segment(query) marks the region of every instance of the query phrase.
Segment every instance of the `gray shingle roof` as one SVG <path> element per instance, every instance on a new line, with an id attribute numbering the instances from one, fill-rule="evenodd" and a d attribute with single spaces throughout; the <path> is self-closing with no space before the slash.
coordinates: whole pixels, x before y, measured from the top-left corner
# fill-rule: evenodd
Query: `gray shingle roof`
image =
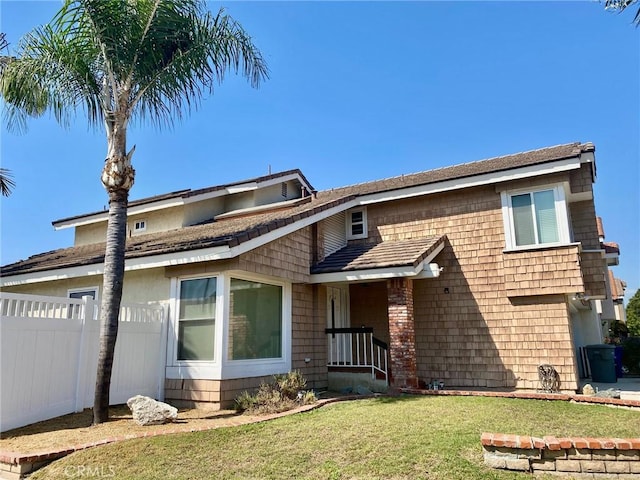
<path id="1" fill-rule="evenodd" d="M 542 164 L 566 158 L 570 158 L 594 149 L 592 144 L 570 143 L 506 156 L 369 182 L 319 192 L 307 201 L 295 205 L 290 208 L 210 222 L 169 231 L 136 236 L 128 239 L 126 257 L 128 259 L 227 245 L 233 247 L 244 242 L 344 203 L 363 195 L 463 178 L 521 167 Z M 105 243 L 56 250 L 32 256 L 28 259 L 1 267 L 0 273 L 5 276 L 77 266 L 102 263 L 104 256 Z M 188 190 L 151 198 L 166 198 L 185 195 Z M 283 176 L 282 172 L 272 176 Z"/>

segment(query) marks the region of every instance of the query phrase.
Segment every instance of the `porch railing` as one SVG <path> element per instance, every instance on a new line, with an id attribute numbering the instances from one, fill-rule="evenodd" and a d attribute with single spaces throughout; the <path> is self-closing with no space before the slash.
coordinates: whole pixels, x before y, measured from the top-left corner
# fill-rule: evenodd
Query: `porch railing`
<path id="1" fill-rule="evenodd" d="M 382 378 L 388 384 L 388 347 L 386 343 L 373 336 L 373 328 L 369 327 L 359 328 L 326 328 L 328 347 L 328 367 L 355 369 L 370 369 L 373 379 Z"/>

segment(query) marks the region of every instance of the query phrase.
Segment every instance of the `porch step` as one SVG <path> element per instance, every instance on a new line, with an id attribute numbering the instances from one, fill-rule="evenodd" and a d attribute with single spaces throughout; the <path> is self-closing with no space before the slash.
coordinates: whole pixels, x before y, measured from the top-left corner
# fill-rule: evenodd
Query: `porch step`
<path id="1" fill-rule="evenodd" d="M 371 376 L 371 367 L 355 367 L 336 365 L 331 365 L 327 367 L 329 372 L 349 373 L 356 374 L 366 374 Z M 375 370 L 375 374 L 376 380 L 380 380 L 384 381 L 385 377 L 384 373 L 379 371 L 380 370 Z"/>
<path id="2" fill-rule="evenodd" d="M 376 393 L 384 393 L 388 391 L 388 386 L 385 377 L 373 379 L 371 373 L 371 369 L 366 369 L 362 372 L 356 372 L 354 368 L 347 368 L 340 371 L 330 368 L 328 374 L 328 384 L 329 390 L 336 391 L 342 391 L 349 388 L 356 392 L 358 387 L 364 387 Z"/>

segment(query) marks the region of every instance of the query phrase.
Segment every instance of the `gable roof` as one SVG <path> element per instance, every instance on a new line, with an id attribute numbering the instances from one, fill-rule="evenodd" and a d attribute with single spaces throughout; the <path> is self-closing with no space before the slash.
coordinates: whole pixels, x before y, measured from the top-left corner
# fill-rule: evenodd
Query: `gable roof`
<path id="1" fill-rule="evenodd" d="M 431 170 L 318 192 L 295 203 L 289 208 L 215 221 L 168 231 L 135 236 L 127 240 L 126 260 L 182 253 L 209 249 L 209 254 L 204 256 L 185 255 L 178 261 L 183 262 L 228 258 L 243 251 L 235 247 L 245 244 L 256 245 L 261 241 L 265 243 L 321 219 L 357 205 L 359 200 L 369 195 L 479 176 L 550 163 L 560 160 L 578 157 L 583 153 L 595 151 L 593 144 L 570 143 L 521 153 Z M 104 258 L 104 243 L 65 248 L 36 255 L 1 268 L 2 278 L 66 268 L 100 264 Z M 205 190 L 185 190 L 130 203 L 134 205 L 160 198 L 165 199 L 200 194 Z M 268 176 L 278 178 L 294 172 L 304 178 L 298 169 Z M 211 254 L 210 249 L 226 249 L 226 253 Z M 210 188 L 223 189 L 230 185 L 241 185 L 247 181 Z M 258 177 L 258 181 L 268 177 Z"/>

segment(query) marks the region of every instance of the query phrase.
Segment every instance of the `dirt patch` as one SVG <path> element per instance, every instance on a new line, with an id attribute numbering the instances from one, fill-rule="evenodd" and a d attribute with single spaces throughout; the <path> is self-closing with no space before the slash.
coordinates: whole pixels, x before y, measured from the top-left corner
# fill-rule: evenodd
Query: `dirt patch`
<path id="1" fill-rule="evenodd" d="M 0 435 L 0 451 L 7 451 L 23 453 L 35 453 L 62 449 L 116 437 L 121 438 L 129 436 L 133 437 L 158 433 L 184 432 L 209 428 L 247 424 L 262 419 L 258 416 L 241 415 L 232 410 L 209 411 L 205 410 L 180 410 L 177 422 L 155 426 L 140 426 L 133 421 L 131 412 L 126 405 L 110 407 L 110 417 L 108 422 L 98 425 L 92 425 L 93 416 L 91 408 L 79 413 L 70 414 L 5 432 Z"/>

